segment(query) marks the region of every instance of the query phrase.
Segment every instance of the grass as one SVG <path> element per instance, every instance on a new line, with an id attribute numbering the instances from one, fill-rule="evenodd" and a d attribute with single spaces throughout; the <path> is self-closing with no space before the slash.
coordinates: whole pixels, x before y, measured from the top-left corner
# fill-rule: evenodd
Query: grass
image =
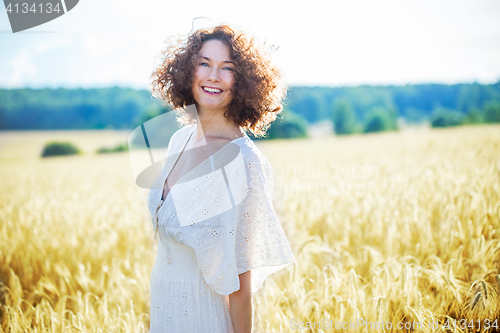
<path id="1" fill-rule="evenodd" d="M 351 332 L 394 331 L 399 322 L 412 326 L 411 332 L 436 332 L 434 325 L 442 332 L 456 320 L 456 332 L 465 332 L 471 319 L 484 328 L 487 320 L 500 322 L 500 126 L 484 125 L 421 131 L 409 131 L 317 139 L 281 140 L 257 144 L 273 166 L 275 175 L 274 204 L 296 257 L 296 264 L 270 277 L 264 289 L 254 296 L 255 332 Z M 100 132 L 2 132 L 0 137 L 0 276 L 1 330 L 5 332 L 147 332 L 149 325 L 149 280 L 156 249 L 145 198 L 147 192 L 134 184 L 128 153 L 96 155 L 92 153 L 99 147 L 124 141 L 124 133 Z M 37 157 L 44 142 L 52 139 L 73 141 L 85 151 L 85 155 L 61 157 L 44 160 Z M 362 320 L 366 323 L 346 330 L 334 324 Z M 391 323 L 393 330 L 373 327 L 375 322 Z M 299 324 L 312 328 L 298 330 Z"/>

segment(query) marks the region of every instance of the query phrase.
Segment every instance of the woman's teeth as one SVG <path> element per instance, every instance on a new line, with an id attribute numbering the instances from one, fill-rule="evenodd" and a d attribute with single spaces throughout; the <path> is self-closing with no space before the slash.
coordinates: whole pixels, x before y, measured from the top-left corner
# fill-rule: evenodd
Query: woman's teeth
<path id="1" fill-rule="evenodd" d="M 202 89 L 207 92 L 212 93 L 218 93 L 222 92 L 222 90 L 213 88 L 205 87 L 202 88 Z"/>

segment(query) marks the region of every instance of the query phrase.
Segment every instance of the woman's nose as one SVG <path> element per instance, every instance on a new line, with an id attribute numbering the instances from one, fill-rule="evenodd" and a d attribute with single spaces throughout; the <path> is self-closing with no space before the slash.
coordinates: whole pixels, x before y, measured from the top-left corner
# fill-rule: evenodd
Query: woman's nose
<path id="1" fill-rule="evenodd" d="M 215 67 L 213 67 L 210 72 L 207 78 L 210 81 L 216 81 L 216 82 L 220 81 L 219 72 L 218 74 L 218 69 Z"/>

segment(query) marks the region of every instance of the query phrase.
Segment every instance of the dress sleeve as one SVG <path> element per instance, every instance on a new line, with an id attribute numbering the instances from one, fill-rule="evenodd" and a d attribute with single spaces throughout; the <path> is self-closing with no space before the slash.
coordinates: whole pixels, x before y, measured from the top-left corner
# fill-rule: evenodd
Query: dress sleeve
<path id="1" fill-rule="evenodd" d="M 239 275 L 252 269 L 251 278 L 251 289 L 253 293 L 259 290 L 268 276 L 294 262 L 294 257 L 280 224 L 272 203 L 272 168 L 264 157 L 260 157 L 255 153 L 248 153 L 242 150 L 241 154 L 230 163 L 222 167 L 211 174 L 200 178 L 191 184 L 187 182 L 177 188 L 178 192 L 190 194 L 179 196 L 174 192 L 174 200 L 188 208 L 179 213 L 180 223 L 186 230 L 184 240 L 187 245 L 194 248 L 200 269 L 206 282 L 212 290 L 223 295 L 228 295 L 240 289 Z M 198 197 L 195 193 L 203 194 Z"/>
<path id="2" fill-rule="evenodd" d="M 283 232 L 272 202 L 273 179 L 271 166 L 264 156 L 250 154 L 245 162 L 245 168 L 247 176 L 247 195 L 236 210 L 235 256 L 238 275 L 251 270 L 251 277 L 252 293 L 259 290 L 269 275 L 294 262 L 294 257 L 288 242 Z"/>

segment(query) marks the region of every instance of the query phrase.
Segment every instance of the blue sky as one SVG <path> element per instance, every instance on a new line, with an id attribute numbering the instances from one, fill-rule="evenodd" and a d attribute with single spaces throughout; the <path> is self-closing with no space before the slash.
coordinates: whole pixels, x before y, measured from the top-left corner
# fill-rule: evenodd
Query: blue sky
<path id="1" fill-rule="evenodd" d="M 12 35 L 5 8 L 0 9 L 0 88 L 30 87 L 34 88 L 51 87 L 84 88 L 117 86 L 148 90 L 150 73 L 167 37 L 174 34 L 190 32 L 194 17 L 208 16 L 215 23 L 229 23 L 279 47 L 273 57 L 284 73 L 287 84 L 333 86 L 368 84 L 383 84 L 480 82 L 491 83 L 500 80 L 500 1 L 494 0 L 414 0 L 274 1 L 227 1 L 105 0 L 81 0 L 75 9 L 46 24 Z M 202 26 L 205 22 L 197 20 L 197 26 Z"/>

